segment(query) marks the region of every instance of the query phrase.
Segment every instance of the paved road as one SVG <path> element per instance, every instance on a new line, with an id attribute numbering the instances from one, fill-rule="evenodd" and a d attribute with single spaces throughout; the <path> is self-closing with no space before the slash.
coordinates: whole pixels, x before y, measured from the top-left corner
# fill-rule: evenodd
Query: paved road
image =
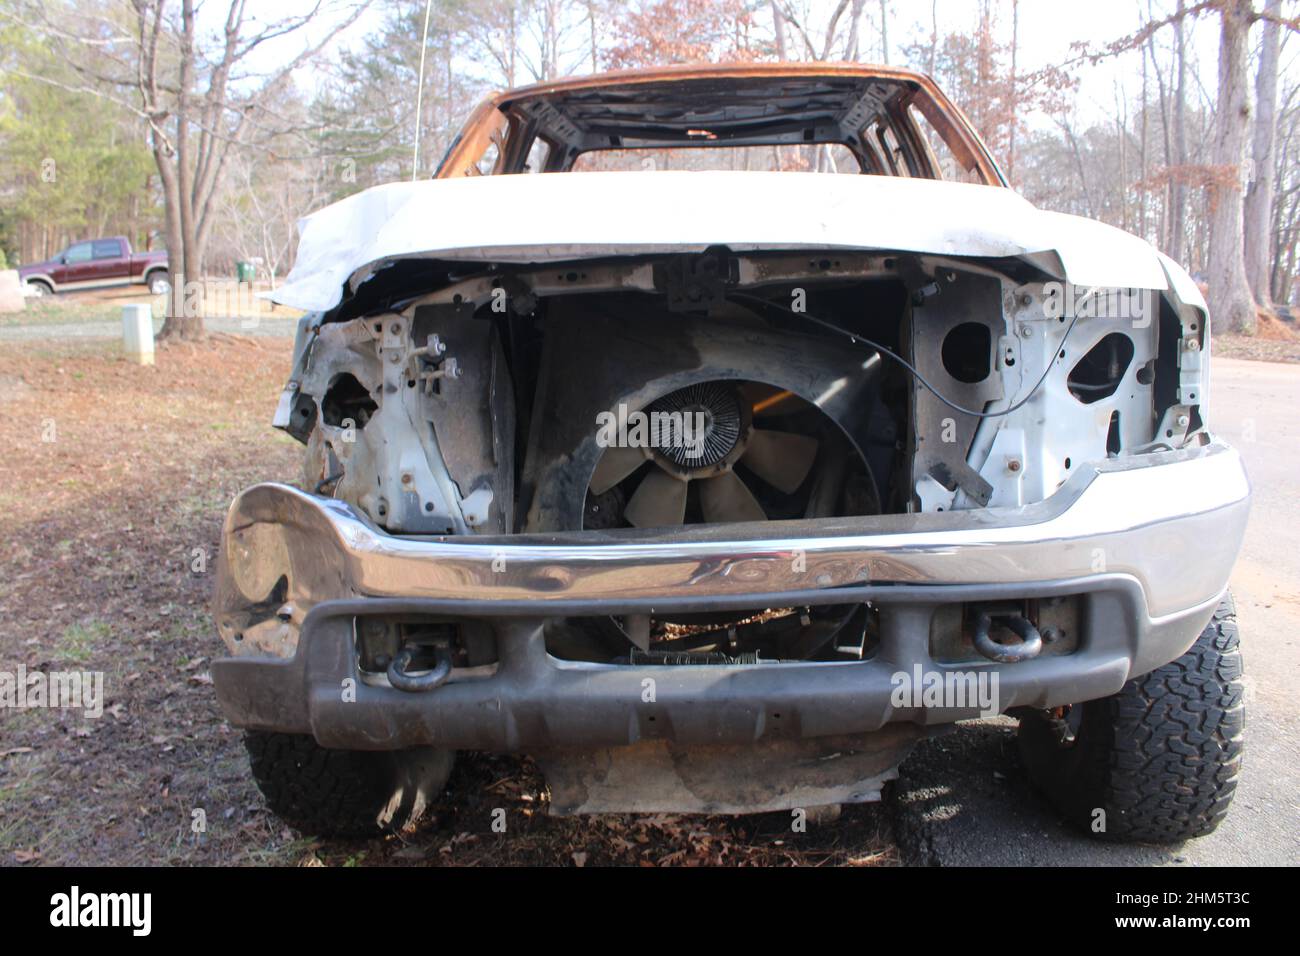
<path id="1" fill-rule="evenodd" d="M 44 323 L 0 327 L 0 341 L 37 341 L 57 339 L 122 338 L 122 326 L 120 321 L 77 323 Z M 210 331 L 255 336 L 293 336 L 296 330 L 297 318 L 263 317 L 246 319 L 221 317 L 205 318 L 205 326 Z M 162 319 L 157 317 L 154 321 L 155 335 L 162 328 Z"/>
<path id="2" fill-rule="evenodd" d="M 1243 552 L 1232 579 L 1247 673 L 1246 754 L 1241 782 L 1230 815 L 1213 835 L 1173 847 L 1123 846 L 1096 843 L 1066 830 L 1027 785 L 1016 754 L 1014 722 L 1006 719 L 977 722 L 921 745 L 905 765 L 893 796 L 904 853 L 914 862 L 947 865 L 1087 865 L 1148 864 L 1295 865 L 1300 862 L 1300 770 L 1300 709 L 1290 682 L 1300 675 L 1300 436 L 1300 366 L 1215 359 L 1211 384 L 1210 425 L 1243 453 L 1252 480 L 1254 499 Z"/>

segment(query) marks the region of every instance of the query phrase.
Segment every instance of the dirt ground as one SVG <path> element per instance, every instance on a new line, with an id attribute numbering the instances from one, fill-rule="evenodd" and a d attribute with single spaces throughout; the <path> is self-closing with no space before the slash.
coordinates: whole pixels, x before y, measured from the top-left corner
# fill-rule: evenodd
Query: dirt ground
<path id="1" fill-rule="evenodd" d="M 1215 332 L 1212 344 L 1212 355 L 1248 360 L 1289 363 L 1300 363 L 1300 334 L 1292 324 L 1284 321 L 1269 310 L 1261 308 L 1257 312 L 1258 324 L 1256 336 L 1248 336 Z"/>
<path id="2" fill-rule="evenodd" d="M 239 732 L 223 720 L 213 695 L 207 666 L 220 647 L 206 611 L 222 515 L 237 489 L 259 480 L 294 481 L 300 446 L 268 425 L 289 360 L 289 341 L 221 336 L 212 345 L 163 347 L 153 369 L 128 364 L 115 343 L 0 344 L 0 441 L 7 450 L 0 501 L 0 669 L 103 671 L 104 716 L 90 719 L 77 710 L 0 708 L 0 865 L 80 864 L 331 865 L 399 864 L 869 865 L 898 863 L 889 811 L 879 805 L 847 808 L 834 826 L 809 822 L 806 833 L 793 833 L 789 813 L 737 818 L 603 816 L 575 819 L 549 818 L 544 783 L 526 758 L 463 754 L 432 822 L 416 832 L 357 842 L 305 840 L 272 817 L 251 781 Z M 506 809 L 507 832 L 492 832 L 494 807 Z M 203 810 L 205 833 L 192 832 L 197 810 Z"/>

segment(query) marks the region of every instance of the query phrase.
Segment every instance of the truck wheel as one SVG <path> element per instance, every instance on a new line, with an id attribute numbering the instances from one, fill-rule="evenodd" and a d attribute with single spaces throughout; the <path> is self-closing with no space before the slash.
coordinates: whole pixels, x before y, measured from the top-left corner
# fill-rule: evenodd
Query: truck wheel
<path id="1" fill-rule="evenodd" d="M 1211 833 L 1225 817 L 1237 785 L 1242 756 L 1244 717 L 1242 666 L 1234 604 L 1226 594 L 1206 628 L 1184 656 L 1128 683 L 1114 696 L 1071 707 L 1063 719 L 1036 711 L 1021 718 L 1019 733 L 1020 753 L 1030 778 L 1068 822 L 1104 840 L 1173 843 Z"/>
<path id="2" fill-rule="evenodd" d="M 41 298 L 51 296 L 53 292 L 52 288 L 44 282 L 38 281 L 32 281 L 25 283 L 32 297 Z"/>
<path id="3" fill-rule="evenodd" d="M 273 813 L 305 835 L 367 837 L 391 830 L 398 830 L 423 818 L 430 804 L 444 786 L 452 768 L 454 751 L 418 748 L 402 751 L 353 751 L 323 749 L 311 736 L 254 731 L 247 731 L 244 736 L 253 776 Z"/>
<path id="4" fill-rule="evenodd" d="M 168 272 L 156 271 L 149 274 L 147 278 L 148 287 L 151 294 L 157 296 L 161 296 L 166 294 L 171 290 Z"/>

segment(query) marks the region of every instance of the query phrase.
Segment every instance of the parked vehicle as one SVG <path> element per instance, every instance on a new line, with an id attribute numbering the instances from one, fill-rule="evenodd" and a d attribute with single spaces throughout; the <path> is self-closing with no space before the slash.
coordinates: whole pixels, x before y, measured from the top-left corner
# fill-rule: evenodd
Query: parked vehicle
<path id="1" fill-rule="evenodd" d="M 1002 712 L 1019 717 L 1027 770 L 1066 818 L 1103 838 L 1172 841 L 1211 832 L 1227 812 L 1241 763 L 1241 663 L 1227 582 L 1243 536 L 1251 491 L 1238 454 L 1205 428 L 1209 341 L 1206 303 L 1185 270 L 1141 240 L 1096 222 L 1038 210 L 1013 192 L 963 114 L 925 76 L 895 68 L 820 63 L 671 68 L 566 80 L 495 95 L 475 112 L 431 181 L 377 186 L 307 217 L 295 268 L 274 298 L 306 310 L 274 424 L 304 443 L 302 487 L 260 483 L 236 497 L 223 530 L 213 616 L 227 652 L 211 669 L 225 715 L 245 731 L 254 775 L 273 810 L 307 832 L 362 832 L 412 821 L 445 783 L 456 749 L 530 752 L 548 777 L 552 812 L 753 812 L 875 800 L 915 741 L 966 718 Z"/>
<path id="2" fill-rule="evenodd" d="M 121 285 L 142 284 L 147 286 L 151 294 L 164 295 L 170 287 L 167 251 L 133 253 L 128 239 L 124 235 L 76 242 L 49 260 L 20 267 L 18 271 L 27 295 L 40 297 L 63 292 Z"/>

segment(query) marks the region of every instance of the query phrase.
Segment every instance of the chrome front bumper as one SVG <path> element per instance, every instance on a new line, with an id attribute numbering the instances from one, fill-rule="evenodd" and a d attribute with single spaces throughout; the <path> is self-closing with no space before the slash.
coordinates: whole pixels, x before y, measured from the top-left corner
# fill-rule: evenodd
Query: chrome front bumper
<path id="1" fill-rule="evenodd" d="M 425 744 L 480 749 L 627 744 L 650 737 L 696 743 L 746 742 L 776 735 L 811 737 L 872 731 L 893 720 L 941 724 L 974 712 L 890 706 L 890 675 L 916 666 L 943 671 L 928 655 L 930 617 L 940 604 L 1081 594 L 1086 602 L 1081 646 L 1072 654 L 990 667 L 999 669 L 1001 707 L 1051 706 L 1107 696 L 1129 679 L 1177 657 L 1193 642 L 1224 592 L 1244 531 L 1251 492 L 1239 455 L 1222 442 L 1084 466 L 1049 500 L 1024 508 L 689 528 L 646 533 L 636 530 L 546 536 L 397 538 L 378 530 L 345 505 L 278 485 L 257 485 L 238 496 L 226 518 L 214 615 L 233 656 L 213 662 L 214 682 L 226 714 L 239 726 L 312 733 L 325 745 L 382 749 Z M 545 619 L 568 616 L 841 604 L 868 600 L 881 607 L 881 647 L 869 661 L 673 667 L 574 664 L 547 655 L 541 634 Z M 427 694 L 407 694 L 359 677 L 352 621 L 366 614 L 434 614 L 485 620 L 496 632 L 500 663 L 491 676 L 463 675 Z M 281 655 L 252 653 L 239 638 L 251 608 L 278 605 L 285 623 Z M 642 680 L 651 675 L 658 685 L 655 703 L 642 702 Z"/>

